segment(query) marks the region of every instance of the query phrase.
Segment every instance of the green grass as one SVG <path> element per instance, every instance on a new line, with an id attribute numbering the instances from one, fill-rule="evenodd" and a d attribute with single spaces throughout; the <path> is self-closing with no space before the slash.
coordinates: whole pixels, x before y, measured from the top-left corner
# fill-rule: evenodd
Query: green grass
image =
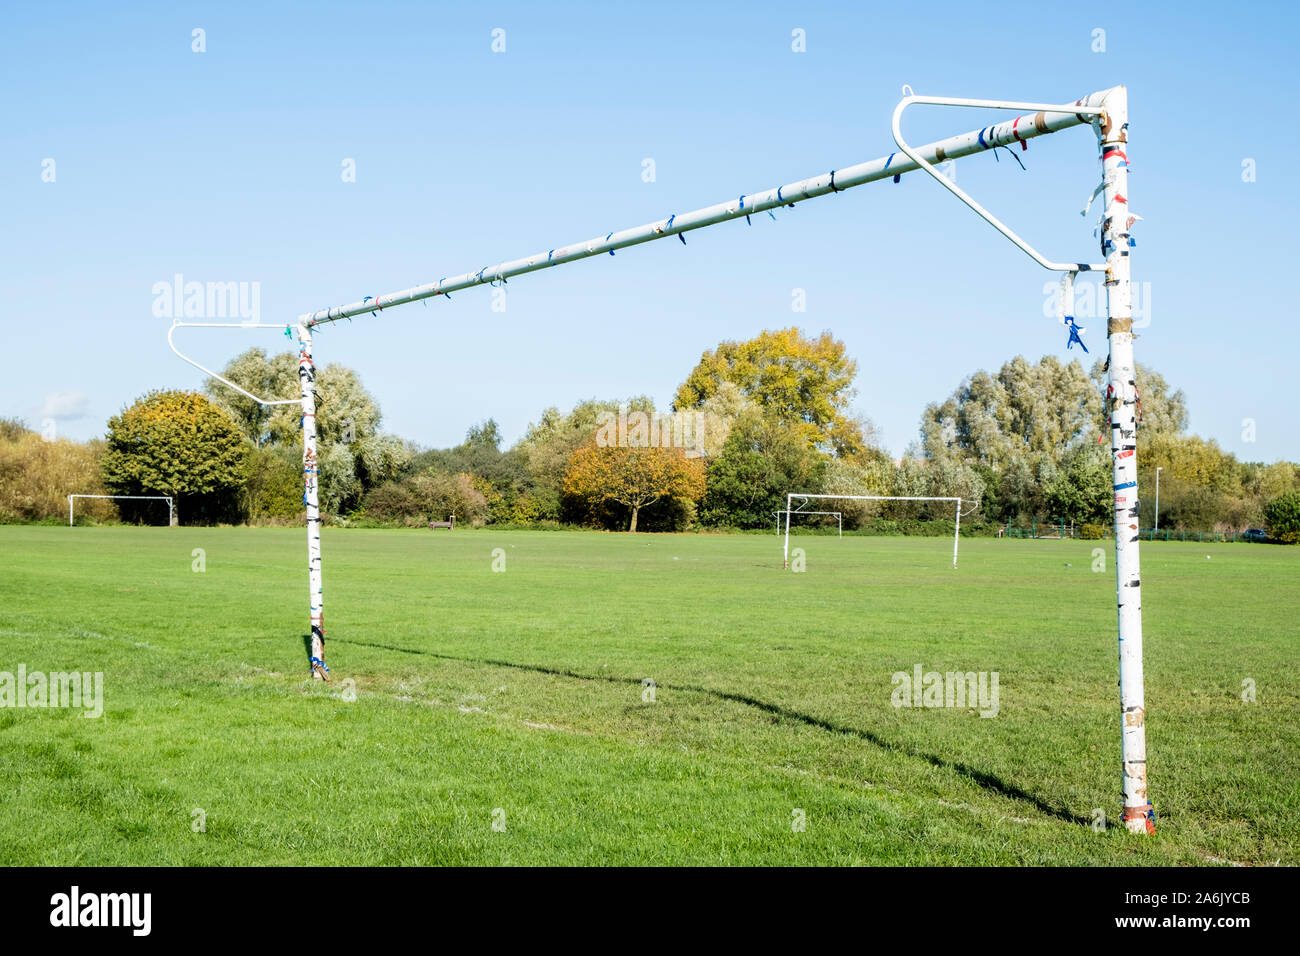
<path id="1" fill-rule="evenodd" d="M 802 537 L 807 573 L 782 572 L 776 536 L 612 535 L 581 533 L 326 530 L 325 576 L 331 684 L 307 681 L 303 637 L 306 614 L 305 543 L 301 530 L 0 527 L 0 670 L 103 671 L 107 706 L 98 720 L 67 710 L 0 709 L 0 864 L 1172 864 L 1300 862 L 1300 676 L 1297 672 L 1300 549 L 1244 545 L 1143 544 L 1149 764 L 1159 830 L 1153 839 L 1090 828 L 1094 807 L 1119 816 L 1119 722 L 1112 557 L 1108 542 L 966 540 L 956 573 L 944 539 Z M 983 720 L 972 710 L 893 708 L 891 674 L 924 669 L 1000 672 L 999 716 Z M 1255 680 L 1257 702 L 1241 701 L 1243 679 Z M 1096 545 L 1105 549 L 1106 573 L 1091 571 Z M 206 572 L 192 572 L 193 548 L 205 549 Z M 656 701 L 643 702 L 642 678 L 656 681 Z M 491 571 L 494 547 L 505 552 L 506 572 Z M 205 832 L 191 829 L 195 809 L 206 812 Z M 356 700 L 345 700 L 344 678 L 355 680 Z"/>

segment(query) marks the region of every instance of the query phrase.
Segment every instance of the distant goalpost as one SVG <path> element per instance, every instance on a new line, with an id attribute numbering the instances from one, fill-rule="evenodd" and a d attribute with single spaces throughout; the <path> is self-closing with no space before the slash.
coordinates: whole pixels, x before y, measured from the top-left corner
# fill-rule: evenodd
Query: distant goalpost
<path id="1" fill-rule="evenodd" d="M 954 571 L 957 567 L 962 497 L 849 495 L 798 493 L 787 494 L 786 521 L 783 550 L 783 569 L 789 569 L 789 539 L 791 514 L 821 514 L 827 512 L 812 512 L 792 508 L 793 502 L 796 498 L 806 503 L 811 500 L 832 500 L 841 501 L 850 500 L 873 501 L 938 501 L 955 503 L 954 520 L 953 559 L 952 564 Z"/>
<path id="2" fill-rule="evenodd" d="M 833 516 L 837 518 L 837 524 L 838 536 L 842 538 L 842 512 L 836 511 L 808 511 L 795 509 L 793 513 L 811 516 Z M 780 516 L 783 514 L 787 515 L 787 523 L 790 510 L 788 507 L 784 510 L 777 510 L 773 512 L 776 516 L 776 526 L 775 533 L 780 535 Z"/>
<path id="3" fill-rule="evenodd" d="M 69 525 L 74 527 L 74 500 L 78 498 L 101 499 L 161 500 L 167 502 L 169 512 L 168 523 L 169 527 L 175 526 L 175 514 L 173 496 L 108 495 L 78 494 L 69 494 L 68 498 L 69 508 Z"/>

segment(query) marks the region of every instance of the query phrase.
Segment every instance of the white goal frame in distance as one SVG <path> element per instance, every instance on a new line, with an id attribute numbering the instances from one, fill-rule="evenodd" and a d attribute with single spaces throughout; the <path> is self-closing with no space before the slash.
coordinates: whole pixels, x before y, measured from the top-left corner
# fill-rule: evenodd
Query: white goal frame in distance
<path id="1" fill-rule="evenodd" d="M 852 500 L 875 501 L 946 501 L 955 502 L 955 522 L 952 565 L 953 569 L 957 567 L 962 497 L 846 495 L 789 493 L 787 497 L 786 522 L 783 552 L 783 569 L 789 569 L 789 543 L 791 506 L 794 499 L 806 500 Z M 810 514 L 815 513 L 795 510 L 792 513 Z"/>
<path id="2" fill-rule="evenodd" d="M 1126 87 L 1116 86 L 1061 104 L 916 95 L 906 86 L 892 117 L 892 134 L 899 151 L 872 160 L 650 222 L 420 285 L 302 314 L 281 328 L 298 341 L 300 394 L 294 399 L 257 399 L 265 404 L 301 402 L 312 674 L 319 679 L 328 677 L 324 661 L 324 622 L 312 330 L 323 325 L 483 285 L 496 285 L 510 278 L 674 236 L 685 242 L 685 233 L 826 196 L 922 170 L 1046 270 L 1063 273 L 1061 321 L 1075 331 L 1072 300 L 1073 280 L 1081 271 L 1103 275 L 1107 309 L 1108 373 L 1105 401 L 1111 432 L 1121 728 L 1123 822 L 1131 834 L 1154 833 L 1154 813 L 1148 794 L 1142 642 L 1136 439 L 1136 377 L 1132 327 L 1130 231 L 1135 219 L 1129 208 L 1128 111 Z M 1100 227 L 1101 263 L 1061 262 L 1047 259 L 940 172 L 934 165 L 1004 148 L 1027 148 L 1029 140 L 1077 126 L 1091 126 L 1096 136 L 1103 178 L 1094 195 L 1103 200 Z M 914 104 L 1016 111 L 1011 119 L 914 148 L 905 142 L 900 128 L 902 113 Z M 205 324 L 176 321 L 171 328 Z"/>
<path id="3" fill-rule="evenodd" d="M 175 513 L 173 496 L 151 496 L 117 495 L 69 494 L 68 498 L 69 506 L 69 525 L 74 527 L 74 498 L 109 499 L 150 500 L 163 500 L 168 503 L 169 513 L 168 527 L 174 526 Z"/>
<path id="4" fill-rule="evenodd" d="M 838 536 L 842 539 L 842 512 L 834 511 L 807 511 L 795 510 L 794 513 L 812 516 L 837 516 Z M 775 533 L 780 536 L 780 515 L 786 514 L 788 522 L 789 508 L 785 510 L 777 510 L 773 512 L 777 517 L 776 524 Z"/>

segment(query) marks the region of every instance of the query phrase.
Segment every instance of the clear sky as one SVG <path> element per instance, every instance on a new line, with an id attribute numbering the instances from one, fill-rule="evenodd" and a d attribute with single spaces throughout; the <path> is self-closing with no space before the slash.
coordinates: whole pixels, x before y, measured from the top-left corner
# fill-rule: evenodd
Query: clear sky
<path id="1" fill-rule="evenodd" d="M 80 439 L 103 433 L 105 419 L 151 387 L 200 387 L 203 376 L 169 352 L 153 289 L 166 280 L 259 283 L 261 320 L 269 322 L 478 268 L 870 159 L 891 151 L 889 117 L 905 82 L 921 93 L 1063 102 L 1121 83 L 1130 87 L 1131 209 L 1141 215 L 1132 265 L 1150 311 L 1135 353 L 1187 393 L 1192 429 L 1248 460 L 1300 459 L 1295 301 L 1296 199 L 1296 4 L 744 3 L 7 4 L 0 33 L 0 288 L 4 303 L 0 416 L 57 419 L 58 432 Z M 317 361 L 352 365 L 381 403 L 386 428 L 428 447 L 457 444 L 470 424 L 494 416 L 512 442 L 545 406 L 646 393 L 664 407 L 705 348 L 786 325 L 834 332 L 860 364 L 856 408 L 873 419 L 896 456 L 916 437 L 920 413 L 979 368 L 994 370 L 1013 355 L 1071 357 L 1062 328 L 1043 314 L 1047 274 L 920 172 L 766 216 L 620 252 L 514 280 L 502 314 L 485 288 L 335 326 L 318 336 Z M 1003 152 L 960 161 L 957 181 L 1051 257 L 1096 262 L 1095 215 L 1078 215 L 1099 177 L 1094 133 L 1081 127 L 1032 142 L 1022 170 Z M 184 344 L 215 367 L 248 346 L 284 347 L 278 332 L 189 332 Z M 916 107 L 904 130 L 917 143 L 982 126 L 1002 115 Z M 1105 353 L 1104 319 L 1082 320 L 1094 357 Z M 806 312 L 792 311 L 793 289 L 805 290 Z M 794 30 L 804 30 L 807 52 L 792 51 Z M 505 52 L 493 52 L 493 30 L 504 30 Z"/>

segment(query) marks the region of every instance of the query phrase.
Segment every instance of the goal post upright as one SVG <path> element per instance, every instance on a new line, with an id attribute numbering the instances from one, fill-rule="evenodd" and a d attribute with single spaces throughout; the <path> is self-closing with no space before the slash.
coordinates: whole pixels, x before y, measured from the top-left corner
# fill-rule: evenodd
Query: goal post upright
<path id="1" fill-rule="evenodd" d="M 789 538 L 791 513 L 792 495 L 787 494 L 787 499 L 785 513 L 785 528 L 783 554 L 783 570 L 788 569 L 789 551 Z"/>
<path id="2" fill-rule="evenodd" d="M 960 526 L 961 509 L 962 499 L 958 497 L 955 504 L 955 520 L 954 537 L 953 560 L 953 565 L 954 571 L 957 567 Z"/>
<path id="3" fill-rule="evenodd" d="M 1127 89 L 1121 85 L 1106 92 L 1103 102 L 1105 113 L 1096 127 L 1103 171 L 1102 252 L 1106 259 L 1107 329 L 1109 356 L 1106 403 L 1110 426 L 1114 493 L 1114 524 L 1123 772 L 1123 820 L 1130 833 L 1154 833 L 1154 811 L 1148 797 L 1147 778 L 1138 514 L 1139 510 L 1136 441 L 1138 396 L 1133 344 L 1131 298 L 1130 229 L 1133 221 L 1128 204 Z"/>
<path id="4" fill-rule="evenodd" d="M 328 680 L 329 669 L 324 660 L 323 577 L 321 543 L 321 521 L 319 507 L 319 481 L 320 471 L 317 447 L 315 388 L 315 368 L 312 355 L 312 336 L 310 326 L 300 322 L 296 327 L 299 349 L 298 375 L 300 384 L 303 446 L 304 507 L 306 514 L 309 597 L 310 656 L 311 673 L 315 679 Z"/>

